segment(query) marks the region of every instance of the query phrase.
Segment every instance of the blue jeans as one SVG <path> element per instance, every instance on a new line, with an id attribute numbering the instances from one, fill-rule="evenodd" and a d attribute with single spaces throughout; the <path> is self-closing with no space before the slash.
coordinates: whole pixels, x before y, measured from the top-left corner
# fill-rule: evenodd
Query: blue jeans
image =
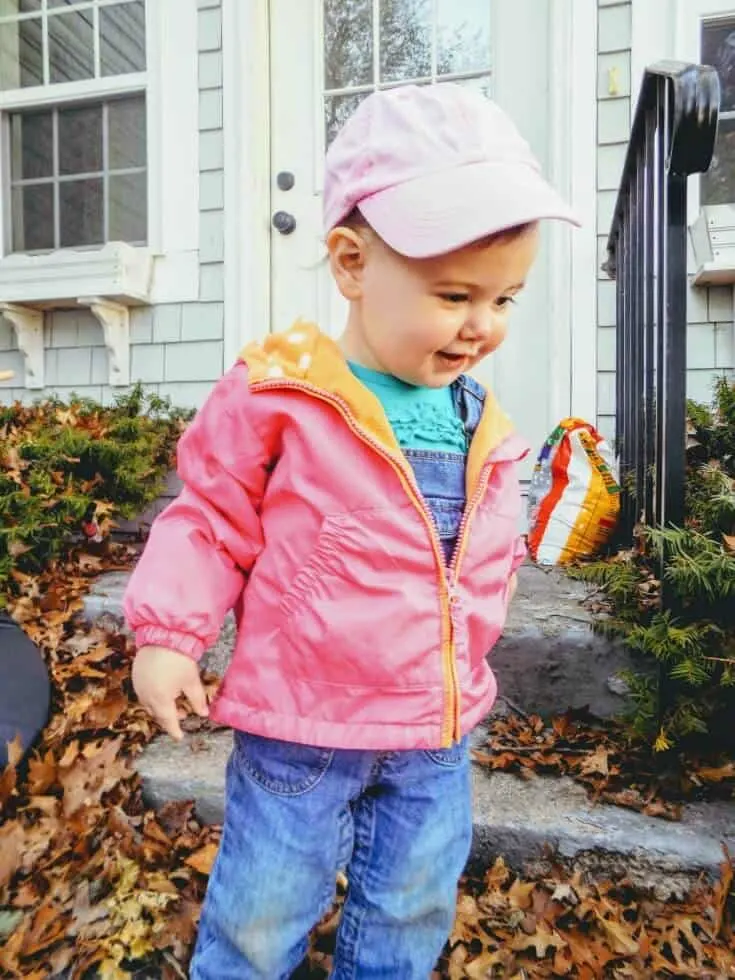
<path id="1" fill-rule="evenodd" d="M 205 898 L 190 976 L 194 980 L 287 980 L 305 957 L 309 932 L 333 903 L 337 871 L 346 869 L 349 885 L 336 945 L 332 980 L 427 980 L 449 935 L 455 915 L 457 882 L 468 857 L 472 832 L 470 775 L 467 739 L 445 750 L 395 752 L 326 749 L 283 742 L 238 732 L 227 770 L 226 809 L 222 840 Z"/>

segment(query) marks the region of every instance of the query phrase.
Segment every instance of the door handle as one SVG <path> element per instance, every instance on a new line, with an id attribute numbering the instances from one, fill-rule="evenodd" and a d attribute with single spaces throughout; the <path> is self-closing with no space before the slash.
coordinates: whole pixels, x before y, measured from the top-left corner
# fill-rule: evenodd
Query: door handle
<path id="1" fill-rule="evenodd" d="M 292 234 L 296 227 L 297 222 L 293 215 L 284 211 L 277 211 L 272 218 L 272 225 L 281 235 L 288 235 Z"/>

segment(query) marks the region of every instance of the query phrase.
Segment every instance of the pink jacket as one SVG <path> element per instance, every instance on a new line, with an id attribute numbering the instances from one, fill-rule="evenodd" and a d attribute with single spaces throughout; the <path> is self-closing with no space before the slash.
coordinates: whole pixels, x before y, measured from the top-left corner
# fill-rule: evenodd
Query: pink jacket
<path id="1" fill-rule="evenodd" d="M 196 659 L 215 641 L 227 611 L 234 607 L 239 629 L 233 659 L 210 713 L 217 722 L 266 736 L 329 747 L 393 750 L 447 746 L 482 720 L 496 697 L 496 683 L 486 658 L 505 624 L 509 578 L 526 553 L 517 531 L 521 502 L 515 464 L 528 450 L 489 394 L 467 458 L 467 505 L 452 565 L 447 570 L 433 520 L 378 400 L 354 378 L 336 344 L 310 324 L 297 323 L 290 332 L 246 348 L 239 363 L 222 378 L 178 445 L 178 471 L 185 488 L 156 522 L 125 596 L 125 613 L 139 645 L 160 644 Z"/>

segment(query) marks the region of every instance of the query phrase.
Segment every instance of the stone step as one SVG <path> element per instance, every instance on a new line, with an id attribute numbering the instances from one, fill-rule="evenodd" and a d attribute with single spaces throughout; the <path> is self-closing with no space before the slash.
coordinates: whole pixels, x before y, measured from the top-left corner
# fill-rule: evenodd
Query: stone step
<path id="1" fill-rule="evenodd" d="M 624 875 L 636 885 L 654 891 L 660 898 L 679 897 L 701 873 L 714 877 L 723 858 L 723 841 L 735 854 L 735 802 L 687 804 L 681 822 L 669 822 L 606 804 L 592 805 L 582 787 L 567 778 L 538 777 L 526 780 L 473 765 L 474 805 L 474 837 L 469 869 L 481 873 L 500 855 L 514 868 L 534 874 L 555 859 L 599 877 Z M 137 762 L 146 801 L 155 808 L 171 800 L 194 800 L 199 817 L 205 822 L 221 823 L 223 817 L 225 768 L 232 741 L 229 730 L 187 737 L 181 744 L 164 736 L 153 741 Z M 482 728 L 476 734 L 477 744 L 486 738 Z"/>
<path id="2" fill-rule="evenodd" d="M 592 616 L 582 603 L 588 591 L 583 584 L 570 579 L 558 569 L 545 570 L 527 563 L 519 571 L 519 586 L 511 607 L 506 627 L 491 656 L 501 693 L 522 710 L 548 716 L 562 714 L 566 709 L 587 707 L 600 718 L 614 717 L 626 707 L 626 689 L 618 679 L 619 672 L 636 667 L 633 657 L 622 645 L 592 632 Z M 129 575 L 125 573 L 109 573 L 97 581 L 85 599 L 85 615 L 89 621 L 106 620 L 122 621 L 122 599 Z M 229 615 L 215 646 L 205 656 L 202 665 L 220 675 L 224 674 L 234 646 L 235 632 L 234 619 Z"/>

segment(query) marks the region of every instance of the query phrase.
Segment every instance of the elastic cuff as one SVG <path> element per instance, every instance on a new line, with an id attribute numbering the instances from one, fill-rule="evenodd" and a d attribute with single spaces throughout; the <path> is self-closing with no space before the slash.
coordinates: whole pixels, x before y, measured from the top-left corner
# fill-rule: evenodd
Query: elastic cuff
<path id="1" fill-rule="evenodd" d="M 187 656 L 196 661 L 200 659 L 206 647 L 204 642 L 198 637 L 192 634 L 174 631 L 160 626 L 146 625 L 135 630 L 135 640 L 137 649 L 149 645 L 165 647 Z"/>

